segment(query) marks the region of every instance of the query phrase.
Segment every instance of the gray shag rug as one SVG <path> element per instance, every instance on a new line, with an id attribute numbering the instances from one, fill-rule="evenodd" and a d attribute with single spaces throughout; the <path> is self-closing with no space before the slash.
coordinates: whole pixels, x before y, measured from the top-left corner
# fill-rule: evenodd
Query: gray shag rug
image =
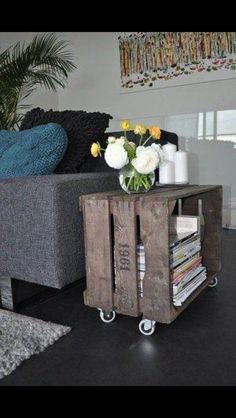
<path id="1" fill-rule="evenodd" d="M 8 375 L 25 360 L 30 358 L 33 354 L 38 354 L 54 343 L 56 340 L 70 332 L 71 328 L 69 327 L 45 321 L 0 309 L 0 379 Z"/>

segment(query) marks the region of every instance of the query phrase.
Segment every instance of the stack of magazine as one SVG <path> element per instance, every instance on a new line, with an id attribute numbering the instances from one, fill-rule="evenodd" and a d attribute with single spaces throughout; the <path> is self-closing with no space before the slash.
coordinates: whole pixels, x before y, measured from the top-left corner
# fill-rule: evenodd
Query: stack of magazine
<path id="1" fill-rule="evenodd" d="M 202 264 L 200 230 L 200 218 L 197 216 L 182 216 L 172 216 L 170 219 L 170 234 L 169 245 L 170 271 L 171 281 L 173 288 L 173 302 L 174 306 L 181 306 L 194 291 L 206 278 L 206 268 Z M 143 280 L 145 273 L 145 256 L 143 243 L 139 242 L 137 247 L 138 263 L 139 285 L 139 292 L 141 298 L 143 295 Z"/>

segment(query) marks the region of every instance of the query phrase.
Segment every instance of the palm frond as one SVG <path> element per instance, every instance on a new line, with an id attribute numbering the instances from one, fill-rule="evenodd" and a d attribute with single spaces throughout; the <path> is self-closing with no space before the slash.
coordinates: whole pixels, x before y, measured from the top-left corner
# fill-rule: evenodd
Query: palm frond
<path id="1" fill-rule="evenodd" d="M 55 91 L 58 86 L 65 87 L 68 76 L 76 67 L 74 62 L 72 53 L 67 49 L 69 45 L 67 41 L 57 39 L 56 34 L 52 33 L 48 33 L 41 35 L 36 35 L 33 39 L 31 43 L 27 45 L 17 42 L 16 45 L 7 49 L 0 54 L 0 127 L 6 126 L 6 129 L 14 128 L 13 123 L 18 124 L 22 115 L 17 116 L 17 111 L 20 107 L 20 101 L 25 100 L 35 89 L 37 85 Z"/>

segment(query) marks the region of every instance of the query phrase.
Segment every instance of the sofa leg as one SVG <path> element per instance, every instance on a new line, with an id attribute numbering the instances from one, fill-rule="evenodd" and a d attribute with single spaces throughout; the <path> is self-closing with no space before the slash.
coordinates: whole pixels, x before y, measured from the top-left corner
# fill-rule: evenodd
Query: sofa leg
<path id="1" fill-rule="evenodd" d="M 1 303 L 2 307 L 10 310 L 14 310 L 13 296 L 12 287 L 12 283 L 11 278 L 7 277 L 0 277 L 0 289 Z"/>

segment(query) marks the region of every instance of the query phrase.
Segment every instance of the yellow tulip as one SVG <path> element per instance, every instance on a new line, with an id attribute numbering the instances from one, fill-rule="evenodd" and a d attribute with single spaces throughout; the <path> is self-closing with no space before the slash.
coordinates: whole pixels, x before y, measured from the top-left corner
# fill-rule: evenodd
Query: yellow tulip
<path id="1" fill-rule="evenodd" d="M 98 155 L 101 156 L 101 147 L 98 141 L 97 143 L 93 143 L 91 146 L 91 149 L 90 150 L 93 157 L 98 157 Z"/>
<path id="2" fill-rule="evenodd" d="M 161 133 L 161 131 L 159 127 L 157 126 L 150 126 L 149 128 L 149 132 L 151 136 L 155 139 L 160 139 Z"/>
<path id="3" fill-rule="evenodd" d="M 121 122 L 121 126 L 124 131 L 126 131 L 130 129 L 131 127 L 131 125 L 129 121 L 127 120 L 125 120 Z"/>
<path id="4" fill-rule="evenodd" d="M 144 125 L 140 124 L 137 124 L 134 129 L 134 133 L 137 134 L 141 135 L 145 135 L 147 129 Z"/>

